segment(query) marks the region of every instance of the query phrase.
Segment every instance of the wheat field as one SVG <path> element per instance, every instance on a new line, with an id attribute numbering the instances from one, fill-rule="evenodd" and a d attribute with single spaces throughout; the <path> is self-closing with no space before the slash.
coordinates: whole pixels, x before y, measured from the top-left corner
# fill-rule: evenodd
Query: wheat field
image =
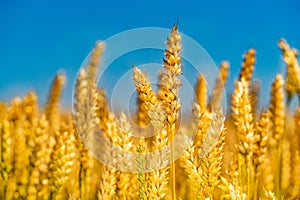
<path id="1" fill-rule="evenodd" d="M 209 97 L 205 75 L 199 73 L 195 87 L 195 100 L 191 109 L 197 121 L 194 139 L 185 141 L 190 145 L 179 159 L 167 166 L 150 172 L 145 172 L 141 163 L 146 162 L 143 155 L 161 149 L 173 140 L 177 132 L 180 117 L 181 103 L 177 97 L 180 90 L 182 73 L 181 38 L 177 25 L 174 25 L 167 40 L 163 66 L 157 93 L 153 90 L 146 74 L 133 65 L 133 81 L 138 95 L 135 121 L 141 128 L 151 124 L 159 129 L 154 136 L 146 139 L 131 137 L 129 133 L 134 131 L 125 113 L 114 114 L 109 106 L 105 90 L 97 88 L 96 81 L 104 43 L 97 42 L 90 56 L 87 66 L 81 69 L 77 77 L 74 96 L 75 101 L 74 108 L 85 113 L 74 112 L 60 107 L 60 101 L 66 78 L 64 74 L 59 73 L 54 79 L 48 95 L 48 102 L 44 107 L 40 107 L 36 93 L 32 90 L 23 98 L 17 97 L 8 102 L 0 102 L 0 199 L 58 199 L 100 199 L 199 199 L 248 200 L 268 199 L 272 200 L 291 199 L 300 199 L 300 107 L 293 109 L 290 102 L 296 95 L 300 100 L 300 76 L 297 50 L 289 46 L 283 38 L 278 41 L 286 67 L 286 75 L 277 74 L 274 79 L 270 93 L 270 103 L 262 110 L 258 109 L 260 84 L 252 78 L 256 61 L 256 49 L 248 49 L 243 56 L 240 73 L 235 82 L 230 104 L 231 108 L 226 116 L 220 107 L 229 72 L 229 62 L 224 61 L 220 64 L 219 73 L 212 92 Z M 141 156 L 136 160 L 138 173 L 124 172 L 104 164 L 90 154 L 82 140 L 94 142 L 95 123 L 110 142 L 125 152 L 134 152 Z M 159 157 L 154 165 L 162 165 L 167 154 Z M 115 152 L 107 152 L 107 159 L 119 158 Z M 175 146 L 171 145 L 170 151 L 171 161 L 174 157 Z M 186 127 L 182 128 L 188 132 L 193 130 Z M 184 122 L 181 126 L 187 126 Z"/>

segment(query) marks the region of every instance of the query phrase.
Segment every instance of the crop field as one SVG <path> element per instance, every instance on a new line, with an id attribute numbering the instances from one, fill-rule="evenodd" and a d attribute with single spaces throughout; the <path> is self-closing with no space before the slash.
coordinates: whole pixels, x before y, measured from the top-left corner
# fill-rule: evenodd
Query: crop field
<path id="1" fill-rule="evenodd" d="M 198 74 L 197 82 L 194 88 L 195 95 L 193 104 L 190 109 L 194 115 L 188 120 L 180 123 L 181 107 L 181 100 L 178 95 L 181 88 L 182 62 L 181 53 L 185 46 L 181 42 L 181 34 L 176 23 L 172 28 L 169 36 L 166 41 L 162 69 L 159 75 L 159 86 L 156 92 L 152 87 L 147 74 L 137 67 L 133 66 L 132 83 L 135 87 L 138 98 L 136 102 L 137 107 L 133 124 L 124 113 L 113 113 L 106 95 L 106 91 L 97 87 L 97 76 L 105 43 L 97 42 L 85 67 L 81 68 L 76 80 L 73 111 L 62 107 L 60 102 L 66 78 L 63 73 L 58 73 L 54 79 L 48 95 L 48 100 L 46 106 L 40 106 L 36 92 L 30 91 L 25 97 L 16 97 L 8 102 L 0 102 L 0 199 L 26 199 L 30 200 L 67 199 L 74 200 L 101 199 L 197 199 L 250 200 L 267 199 L 271 200 L 292 199 L 300 199 L 300 108 L 291 104 L 293 98 L 300 99 L 300 70 L 298 62 L 298 51 L 292 47 L 283 39 L 279 39 L 278 47 L 282 53 L 282 58 L 286 66 L 286 73 L 275 75 L 269 93 L 269 103 L 261 110 L 259 104 L 260 83 L 253 79 L 256 61 L 256 52 L 255 48 L 245 49 L 239 75 L 236 79 L 232 94 L 226 93 L 230 96 L 229 109 L 224 111 L 221 104 L 230 70 L 230 63 L 225 61 L 220 64 L 218 75 L 212 91 L 209 96 L 205 74 Z M 150 138 L 134 137 L 131 133 L 152 131 Z M 176 156 L 179 148 L 174 141 L 178 137 L 184 147 L 180 156 Z"/>

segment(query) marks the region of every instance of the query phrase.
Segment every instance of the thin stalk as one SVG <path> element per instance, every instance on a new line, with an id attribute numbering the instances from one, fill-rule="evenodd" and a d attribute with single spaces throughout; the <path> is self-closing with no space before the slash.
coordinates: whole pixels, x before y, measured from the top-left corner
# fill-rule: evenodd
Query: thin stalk
<path id="1" fill-rule="evenodd" d="M 139 145 L 137 151 L 139 155 L 137 160 L 138 168 L 138 174 L 139 188 L 138 186 L 139 198 L 141 200 L 145 200 L 146 198 L 146 190 L 147 192 L 146 183 L 145 165 L 145 156 L 142 154 L 145 153 L 144 149 L 142 145 L 142 144 L 146 144 L 146 143 L 145 139 L 140 139 L 143 140 L 143 143 L 139 142 Z"/>
<path id="2" fill-rule="evenodd" d="M 175 133 L 175 125 L 174 123 L 170 124 L 169 122 L 167 126 L 168 130 L 168 135 L 170 136 L 171 148 L 171 158 L 170 175 L 171 182 L 172 196 L 172 200 L 176 200 L 176 177 L 174 155 L 174 145 L 173 141 Z"/>
<path id="3" fill-rule="evenodd" d="M 85 186 L 84 179 L 85 175 L 83 174 L 85 174 L 85 170 L 83 168 L 82 162 L 80 165 L 79 176 L 79 185 L 80 199 L 84 199 L 84 191 L 85 193 L 84 184 Z"/>
<path id="4" fill-rule="evenodd" d="M 276 164 L 275 185 L 275 191 L 276 199 L 280 199 L 281 197 L 281 189 L 282 176 L 281 178 L 282 172 L 282 143 L 280 139 L 278 142 L 278 145 L 276 147 L 276 151 L 278 156 L 276 160 Z"/>
<path id="5" fill-rule="evenodd" d="M 258 176 L 255 180 L 254 187 L 254 195 L 253 199 L 256 200 L 258 200 L 258 182 L 259 184 Z"/>
<path id="6" fill-rule="evenodd" d="M 7 198 L 7 183 L 8 182 L 4 181 L 4 191 L 3 196 L 4 200 L 8 199 Z"/>
<path id="7" fill-rule="evenodd" d="M 251 157 L 247 157 L 246 160 L 247 158 L 247 171 L 246 169 L 247 173 L 247 195 L 248 199 L 253 199 L 253 193 L 255 192 L 254 188 L 253 171 L 253 166 L 251 162 Z"/>
<path id="8" fill-rule="evenodd" d="M 239 153 L 238 158 L 238 178 L 239 184 L 243 191 L 244 193 L 244 182 L 243 171 L 244 161 L 244 157 L 243 155 Z"/>
<path id="9" fill-rule="evenodd" d="M 247 171 L 246 169 L 247 173 L 247 198 L 250 199 L 251 199 L 251 177 L 249 165 L 247 167 Z M 247 163 L 249 163 L 248 161 Z"/>

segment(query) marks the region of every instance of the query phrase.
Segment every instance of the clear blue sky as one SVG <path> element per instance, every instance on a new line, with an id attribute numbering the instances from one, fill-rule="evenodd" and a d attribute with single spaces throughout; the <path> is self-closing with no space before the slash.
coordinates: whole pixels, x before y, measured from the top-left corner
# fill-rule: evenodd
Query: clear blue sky
<path id="1" fill-rule="evenodd" d="M 207 51 L 218 65 L 223 60 L 229 60 L 231 64 L 231 73 L 230 84 L 232 85 L 238 74 L 243 53 L 250 47 L 255 47 L 257 51 L 257 61 L 255 77 L 261 79 L 263 94 L 269 93 L 270 83 L 276 73 L 283 71 L 283 65 L 277 45 L 278 38 L 283 37 L 293 46 L 300 49 L 300 4 L 298 0 L 276 1 L 267 0 L 263 1 L 257 0 L 247 1 L 243 0 L 229 1 L 161 1 L 157 0 L 121 1 L 58 1 L 54 0 L 48 1 L 17 0 L 9 1 L 1 0 L 0 5 L 0 65 L 1 69 L 0 88 L 0 100 L 8 100 L 17 95 L 23 96 L 31 87 L 36 90 L 43 104 L 45 100 L 50 83 L 57 71 L 63 69 L 66 73 L 68 80 L 63 103 L 70 108 L 72 92 L 72 88 L 77 71 L 85 57 L 91 49 L 96 41 L 100 39 L 104 40 L 115 34 L 129 29 L 141 27 L 159 27 L 170 28 L 179 17 L 179 30 L 198 41 Z M 228 90 L 233 88 L 229 85 Z"/>

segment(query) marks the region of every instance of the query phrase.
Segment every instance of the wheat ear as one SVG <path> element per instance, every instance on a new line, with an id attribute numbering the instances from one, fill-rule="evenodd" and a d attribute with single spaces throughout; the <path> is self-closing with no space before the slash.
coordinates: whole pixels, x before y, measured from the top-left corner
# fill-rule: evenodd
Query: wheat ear
<path id="1" fill-rule="evenodd" d="M 162 103 L 166 111 L 167 117 L 167 125 L 168 137 L 169 141 L 173 141 L 175 134 L 175 124 L 178 118 L 181 105 L 180 101 L 178 98 L 179 89 L 181 82 L 178 76 L 182 74 L 180 52 L 181 54 L 181 35 L 179 34 L 177 24 L 172 27 L 170 36 L 167 40 L 167 49 L 165 50 L 164 69 L 166 70 L 161 73 L 160 85 L 158 93 L 158 97 Z M 176 183 L 175 178 L 176 174 L 175 173 L 174 150 L 174 147 L 175 146 L 171 145 L 171 162 L 170 171 L 172 194 L 172 200 L 176 199 L 176 189 L 175 187 Z"/>
<path id="2" fill-rule="evenodd" d="M 151 120 L 149 116 L 149 112 L 156 103 L 158 102 L 156 94 L 153 91 L 147 76 L 146 73 L 141 72 L 140 69 L 139 69 L 134 66 L 133 67 L 133 78 L 135 87 L 138 94 L 138 105 L 137 118 L 137 122 L 138 126 L 142 128 L 149 124 Z M 147 149 L 151 149 L 152 143 L 152 141 L 150 137 L 149 140 L 143 139 L 142 143 L 147 142 L 147 147 L 144 147 L 145 151 Z"/>
<path id="3" fill-rule="evenodd" d="M 30 159 L 31 163 L 29 164 L 33 166 L 33 168 L 31 172 L 30 171 L 29 184 L 27 190 L 27 199 L 35 199 L 48 198 L 49 193 L 48 188 L 49 190 L 48 185 L 49 181 L 48 176 L 49 169 L 48 166 L 47 155 L 49 152 L 46 144 L 49 142 L 48 139 L 49 123 L 45 115 L 42 115 L 38 121 L 38 123 L 35 131 L 34 146 L 33 153 Z"/>
<path id="4" fill-rule="evenodd" d="M 219 70 L 218 76 L 216 80 L 209 103 L 209 106 L 207 106 L 211 109 L 218 109 L 221 104 L 222 97 L 224 92 L 226 83 L 229 75 L 229 63 L 225 61 L 221 63 Z"/>
<path id="5" fill-rule="evenodd" d="M 270 104 L 271 119 L 272 127 L 272 138 L 273 140 L 271 141 L 273 158 L 273 162 L 275 162 L 275 192 L 276 198 L 281 198 L 282 182 L 282 138 L 284 134 L 285 130 L 285 112 L 284 95 L 283 91 L 284 81 L 282 76 L 281 75 L 277 75 L 272 85 L 271 97 Z"/>
<path id="6" fill-rule="evenodd" d="M 151 117 L 153 118 L 152 121 L 156 127 L 156 123 L 159 127 L 161 124 L 159 120 L 157 121 L 153 121 L 153 119 L 156 119 L 155 110 L 157 102 L 158 103 L 156 95 L 153 91 L 149 81 L 147 75 L 134 66 L 133 67 L 133 78 L 135 87 L 138 94 L 138 111 L 137 124 L 142 127 L 148 124 L 148 118 L 151 122 Z M 144 169 L 146 165 L 145 160 L 143 153 L 147 153 L 147 149 L 155 149 L 157 144 L 152 141 L 153 138 L 150 137 L 148 145 L 146 139 L 140 139 L 138 151 L 140 156 L 138 161 L 139 165 L 139 171 L 138 175 L 139 185 L 139 190 L 140 198 L 145 198 L 151 195 L 153 198 L 157 198 L 157 192 L 160 192 L 161 195 L 164 189 L 155 190 L 156 186 L 160 189 L 160 185 L 156 185 L 157 181 L 157 177 L 152 176 L 157 174 L 159 175 L 157 176 L 164 179 L 166 174 L 162 171 L 158 170 L 156 173 L 145 173 Z M 154 181 L 148 182 L 148 189 L 145 181 L 151 179 Z M 163 187 L 166 185 L 162 183 Z"/>
<path id="7" fill-rule="evenodd" d="M 62 73 L 60 73 L 56 75 L 55 78 L 52 83 L 50 91 L 48 97 L 48 99 L 45 110 L 45 114 L 48 120 L 49 120 L 49 124 L 53 130 L 57 130 L 59 128 L 60 122 L 59 124 L 60 120 L 59 117 L 60 101 L 65 83 L 66 79 L 65 75 Z"/>
<path id="8" fill-rule="evenodd" d="M 297 195 L 299 195 L 300 187 L 300 181 L 298 177 L 300 176 L 300 145 L 299 147 L 300 141 L 300 108 L 298 107 L 295 112 L 294 117 L 294 122 L 295 128 L 294 126 L 294 131 L 291 135 L 290 138 L 292 138 L 291 145 L 291 168 L 290 187 L 289 185 L 288 191 L 289 195 L 293 198 L 296 199 Z"/>
<path id="9" fill-rule="evenodd" d="M 196 82 L 195 89 L 196 101 L 200 108 L 203 113 L 206 109 L 207 105 L 207 92 L 208 94 L 207 84 L 204 76 L 202 75 L 198 75 L 197 80 L 197 84 Z"/>
<path id="10" fill-rule="evenodd" d="M 225 132 L 224 125 L 224 118 L 222 113 L 220 109 L 213 112 L 211 116 L 213 120 L 211 124 L 205 131 L 202 136 L 201 140 L 206 141 L 199 146 L 198 147 L 196 139 L 197 140 L 201 139 L 196 137 L 194 143 L 186 153 L 184 159 L 184 167 L 192 184 L 194 190 L 198 199 L 213 198 L 214 191 L 215 187 L 219 184 L 221 169 L 223 154 L 224 136 Z M 203 123 L 204 115 L 200 115 L 200 119 L 199 122 Z M 207 120 L 206 123 L 210 125 L 210 120 Z"/>
<path id="11" fill-rule="evenodd" d="M 116 198 L 117 186 L 117 178 L 116 173 L 117 175 L 117 170 L 114 168 L 106 165 L 102 165 L 101 173 L 100 182 L 98 193 L 98 199 L 101 200 L 106 200 Z M 115 118 L 113 114 L 109 112 L 108 120 L 106 124 L 107 126 L 107 130 L 104 135 L 110 139 L 111 143 L 116 144 L 117 132 L 117 126 Z M 117 158 L 116 152 L 106 150 L 105 157 L 108 163 L 112 161 L 116 164 Z"/>
<path id="12" fill-rule="evenodd" d="M 13 148 L 12 144 L 13 140 L 13 134 L 10 127 L 9 120 L 7 113 L 7 106 L 3 103 L 0 104 L 1 114 L 0 123 L 0 127 L 1 135 L 0 133 L 1 139 L 1 166 L 0 164 L 1 168 L 0 167 L 1 173 L 1 181 L 2 191 L 1 198 L 5 199 L 7 198 L 8 186 L 8 181 L 12 174 L 13 166 Z"/>
<path id="13" fill-rule="evenodd" d="M 116 175 L 118 179 L 117 186 L 117 194 L 118 198 L 123 199 L 133 199 L 137 198 L 137 176 L 134 174 L 125 172 L 117 171 L 117 175 Z M 134 152 L 134 148 L 133 141 L 131 136 L 131 126 L 127 119 L 126 115 L 122 112 L 121 114 L 118 121 L 117 122 L 117 127 L 116 144 L 123 149 L 123 151 L 128 153 L 130 152 Z M 123 154 L 124 155 L 118 155 L 118 158 L 122 160 L 122 162 L 119 162 L 119 168 L 123 169 L 127 169 L 134 165 L 134 163 L 132 163 L 132 158 Z"/>
<path id="14" fill-rule="evenodd" d="M 264 160 L 267 154 L 268 134 L 269 136 L 270 126 L 270 113 L 267 109 L 267 111 L 262 112 L 257 123 L 256 124 L 254 149 L 253 154 L 253 160 L 255 177 L 254 194 L 254 199 L 258 199 L 259 191 L 258 185 L 259 183 L 261 173 L 262 175 L 262 170 L 261 168 Z"/>
<path id="15" fill-rule="evenodd" d="M 99 120 L 99 125 L 102 131 L 103 131 L 105 135 L 107 131 L 107 124 L 109 116 L 110 109 L 107 100 L 105 90 L 101 89 L 96 89 L 95 98 L 96 103 L 95 104 L 95 110 L 97 117 Z"/>
<path id="16" fill-rule="evenodd" d="M 212 113 L 212 122 L 207 134 L 205 141 L 200 153 L 201 154 L 205 155 L 200 161 L 201 168 L 203 173 L 203 189 L 204 197 L 207 198 L 213 199 L 214 192 L 215 188 L 220 182 L 221 168 L 223 161 L 223 147 L 225 143 L 225 138 L 226 130 L 224 127 L 224 122 L 225 118 L 220 108 Z"/>
<path id="17" fill-rule="evenodd" d="M 52 161 L 50 165 L 50 177 L 53 181 L 52 190 L 52 197 L 56 199 L 63 199 L 67 198 L 63 194 L 63 189 L 65 188 L 70 177 L 69 176 L 71 172 L 76 152 L 75 140 L 74 129 L 71 118 L 70 116 L 65 116 L 61 125 L 60 129 L 56 131 L 55 135 L 56 141 L 53 151 L 51 155 L 51 159 Z"/>
<path id="18" fill-rule="evenodd" d="M 166 195 L 166 190 L 168 182 L 169 167 L 162 167 L 166 162 L 170 160 L 170 157 L 168 157 L 169 152 L 168 149 L 163 151 L 158 151 L 167 146 L 168 144 L 168 134 L 167 130 L 165 126 L 166 116 L 164 108 L 158 101 L 149 111 L 149 115 L 152 124 L 157 132 L 152 139 L 153 145 L 152 143 L 153 156 L 151 160 L 155 162 L 147 163 L 145 164 L 154 171 L 147 173 L 146 179 L 148 184 L 147 193 L 147 197 L 151 199 L 163 199 Z"/>
<path id="19" fill-rule="evenodd" d="M 243 191 L 247 191 L 248 198 L 252 198 L 254 180 L 253 173 L 253 167 L 252 158 L 254 147 L 255 138 L 254 131 L 254 122 L 252 114 L 250 99 L 249 92 L 249 82 L 242 78 L 241 81 L 236 82 L 231 104 L 232 106 L 232 115 L 237 132 L 238 133 L 239 143 L 238 147 L 239 151 L 239 161 L 238 159 L 239 167 L 239 183 Z"/>
<path id="20" fill-rule="evenodd" d="M 27 198 L 28 193 L 27 191 L 29 183 L 31 173 L 33 166 L 33 161 L 34 156 L 33 151 L 35 147 L 35 143 L 34 141 L 36 136 L 35 133 L 37 127 L 38 117 L 39 107 L 38 109 L 37 98 L 36 93 L 32 91 L 29 91 L 27 95 L 24 98 L 22 104 L 23 110 L 25 117 L 23 126 L 26 139 L 22 142 L 26 142 L 26 149 L 22 149 L 28 155 L 24 156 L 27 160 L 28 158 L 28 163 L 26 162 L 22 164 L 23 168 L 26 168 L 23 166 L 27 166 L 26 173 L 26 175 L 23 175 L 22 179 L 22 183 L 18 184 L 18 185 L 15 191 L 22 198 Z M 24 191 L 24 194 L 22 194 L 22 191 Z"/>
<path id="21" fill-rule="evenodd" d="M 29 134 L 27 131 L 29 130 L 27 125 L 28 121 L 27 120 L 29 116 L 26 114 L 30 114 L 26 111 L 26 107 L 28 110 L 28 106 L 31 106 L 33 112 L 35 111 L 33 107 L 35 106 L 35 95 L 30 91 L 24 98 L 22 102 L 15 104 L 12 115 L 12 119 L 11 124 L 13 128 L 14 136 L 14 140 L 13 144 L 14 148 L 14 172 L 13 176 L 15 177 L 16 181 L 16 185 L 13 196 L 14 199 L 22 198 L 26 198 L 26 189 L 28 182 L 28 168 L 30 168 L 29 163 L 30 165 L 29 156 L 32 149 L 28 148 L 28 140 L 33 131 Z M 30 124 L 33 125 L 35 124 Z"/>
<path id="22" fill-rule="evenodd" d="M 289 105 L 292 98 L 295 94 L 298 94 L 299 99 L 300 97 L 300 70 L 297 58 L 298 58 L 298 51 L 295 49 L 290 48 L 289 44 L 283 39 L 280 39 L 278 43 L 279 48 L 283 51 L 282 52 L 283 59 L 287 66 L 287 70 L 286 79 L 285 89 L 287 96 L 287 105 Z"/>
<path id="23" fill-rule="evenodd" d="M 253 75 L 253 73 L 255 66 L 254 66 L 256 62 L 256 53 L 255 49 L 251 48 L 244 54 L 243 58 L 242 66 L 239 77 L 239 81 L 241 81 L 243 78 L 246 82 L 250 82 Z"/>
<path id="24" fill-rule="evenodd" d="M 75 121 L 77 130 L 80 135 L 80 137 L 84 144 L 88 144 L 90 148 L 94 148 L 98 145 L 93 144 L 96 142 L 95 133 L 96 128 L 99 124 L 96 111 L 96 99 L 97 95 L 96 82 L 100 60 L 100 57 L 103 51 L 104 45 L 102 42 L 97 42 L 94 48 L 91 53 L 89 60 L 86 67 L 81 69 L 79 74 L 77 78 L 75 89 L 75 107 L 78 112 L 74 114 Z M 89 198 L 89 196 L 94 197 L 96 191 L 92 191 L 96 188 L 88 187 L 96 180 L 94 180 L 92 171 L 95 166 L 95 162 L 93 158 L 89 155 L 87 150 L 84 146 L 80 149 L 81 153 L 80 178 L 81 178 L 80 185 L 80 194 L 81 198 Z"/>

